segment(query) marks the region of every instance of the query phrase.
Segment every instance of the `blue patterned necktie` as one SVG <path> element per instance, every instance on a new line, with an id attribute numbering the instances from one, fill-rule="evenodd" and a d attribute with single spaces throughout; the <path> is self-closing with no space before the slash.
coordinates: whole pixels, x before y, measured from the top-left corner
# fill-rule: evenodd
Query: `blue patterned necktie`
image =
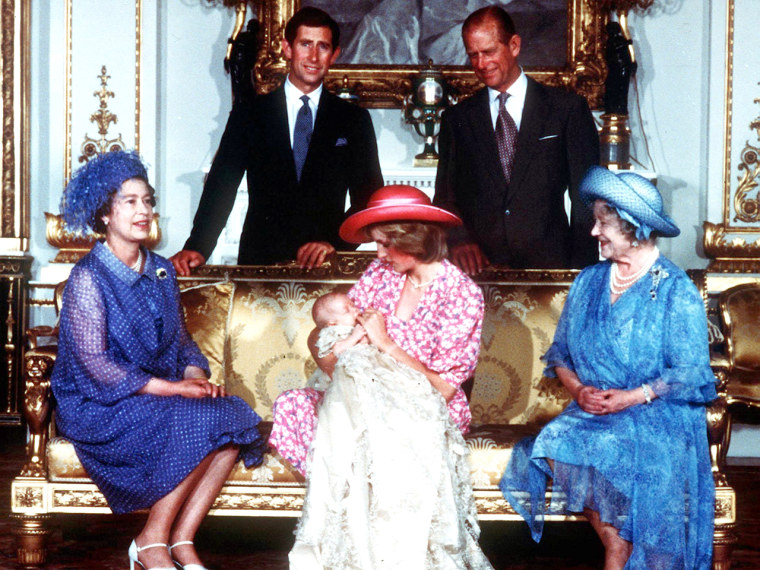
<path id="1" fill-rule="evenodd" d="M 306 94 L 299 98 L 303 101 L 303 105 L 299 110 L 297 114 L 293 138 L 293 152 L 296 169 L 297 179 L 300 181 L 302 169 L 307 155 L 313 128 L 312 113 L 309 104 L 309 99 Z"/>
<path id="2" fill-rule="evenodd" d="M 516 148 L 518 132 L 516 125 L 514 121 L 506 109 L 506 102 L 510 94 L 505 92 L 498 95 L 499 109 L 495 131 L 499 157 L 506 180 L 508 184 L 510 182 Z"/>

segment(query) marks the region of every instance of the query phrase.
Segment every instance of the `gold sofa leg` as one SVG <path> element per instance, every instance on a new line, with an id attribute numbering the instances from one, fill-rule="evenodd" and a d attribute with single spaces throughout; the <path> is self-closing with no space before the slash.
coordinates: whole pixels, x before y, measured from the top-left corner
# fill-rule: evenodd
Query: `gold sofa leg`
<path id="1" fill-rule="evenodd" d="M 14 514 L 9 515 L 17 521 L 14 533 L 16 535 L 18 563 L 24 566 L 41 566 L 45 563 L 47 554 L 46 545 L 47 537 L 50 532 L 46 525 L 52 516 L 48 514 L 32 515 Z"/>
<path id="2" fill-rule="evenodd" d="M 713 561 L 712 566 L 713 570 L 729 570 L 731 567 L 731 557 L 734 547 L 738 540 L 734 530 L 734 525 L 722 525 L 716 528 L 714 533 L 713 554 Z"/>
<path id="3" fill-rule="evenodd" d="M 734 489 L 729 486 L 716 484 L 715 507 L 715 525 L 713 537 L 713 560 L 712 569 L 717 570 L 728 570 L 731 566 L 731 557 L 735 544 L 739 541 L 736 532 L 736 495 Z"/>

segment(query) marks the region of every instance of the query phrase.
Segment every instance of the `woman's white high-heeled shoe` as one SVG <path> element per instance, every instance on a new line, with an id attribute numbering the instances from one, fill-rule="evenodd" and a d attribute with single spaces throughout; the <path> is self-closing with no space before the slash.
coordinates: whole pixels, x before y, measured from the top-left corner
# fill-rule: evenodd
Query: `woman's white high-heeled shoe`
<path id="1" fill-rule="evenodd" d="M 172 559 L 176 566 L 181 570 L 208 570 L 203 566 L 195 563 L 191 564 L 181 565 L 172 555 Z M 180 541 L 168 547 L 170 555 L 173 548 L 183 545 L 192 545 L 193 541 L 185 540 L 187 541 Z"/>
<path id="2" fill-rule="evenodd" d="M 135 541 L 133 540 L 129 547 L 128 552 L 130 563 L 130 570 L 135 570 L 135 563 L 145 570 L 145 567 L 138 559 L 139 552 L 152 548 L 160 547 L 167 548 L 167 544 L 161 543 L 156 543 L 141 547 L 137 547 Z M 155 567 L 147 570 L 176 570 L 175 568 Z"/>

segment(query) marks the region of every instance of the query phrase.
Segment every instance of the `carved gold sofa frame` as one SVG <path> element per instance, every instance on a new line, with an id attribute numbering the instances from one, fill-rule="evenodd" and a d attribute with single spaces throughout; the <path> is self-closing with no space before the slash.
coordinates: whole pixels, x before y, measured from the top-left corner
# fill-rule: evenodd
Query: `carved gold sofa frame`
<path id="1" fill-rule="evenodd" d="M 760 341 L 760 283 L 756 281 L 737 284 L 722 291 L 718 298 L 717 307 L 725 337 L 724 351 L 722 355 L 713 357 L 714 367 L 719 378 L 725 402 L 729 412 L 726 416 L 726 425 L 720 461 L 724 462 L 726 453 L 731 440 L 733 414 L 740 412 L 745 416 L 760 417 Z"/>
<path id="2" fill-rule="evenodd" d="M 311 307 L 316 297 L 333 288 L 349 288 L 373 258 L 365 253 L 338 254 L 322 267 L 306 272 L 291 264 L 265 267 L 207 266 L 180 282 L 188 329 L 209 359 L 214 379 L 224 379 L 227 390 L 246 399 L 265 421 L 264 430 L 270 429 L 272 400 L 283 390 L 303 385 L 315 367 L 305 342 L 312 327 Z M 474 425 L 467 437 L 476 503 L 481 520 L 520 521 L 504 499 L 497 486 L 514 443 L 527 434 L 534 433 L 567 405 L 568 396 L 558 381 L 543 377 L 540 356 L 549 346 L 567 293 L 576 271 L 510 270 L 491 268 L 476 279 L 484 291 L 486 306 L 481 353 L 470 400 Z M 44 564 L 47 526 L 51 516 L 68 513 L 110 513 L 105 499 L 83 470 L 70 443 L 55 435 L 50 379 L 56 348 L 39 344 L 40 336 L 55 336 L 56 330 L 47 326 L 29 330 L 29 347 L 25 356 L 25 415 L 30 431 L 26 463 L 12 483 L 12 516 L 17 518 L 18 554 L 21 564 Z M 238 463 L 212 508 L 211 515 L 280 517 L 299 516 L 305 489 L 303 478 L 276 454 L 268 453 L 262 465 L 249 471 Z M 733 543 L 736 508 L 734 490 L 727 485 L 719 461 L 726 422 L 724 397 L 708 411 L 714 475 L 717 483 L 714 569 L 728 568 Z M 546 520 L 576 521 L 583 518 L 549 513 Z M 704 290 L 704 278 L 698 271 L 692 278 Z"/>

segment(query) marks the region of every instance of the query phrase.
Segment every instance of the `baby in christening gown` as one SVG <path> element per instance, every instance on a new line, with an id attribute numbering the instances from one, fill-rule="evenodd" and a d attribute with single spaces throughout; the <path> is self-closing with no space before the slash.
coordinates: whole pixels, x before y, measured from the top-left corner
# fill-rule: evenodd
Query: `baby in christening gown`
<path id="1" fill-rule="evenodd" d="M 319 357 L 323 358 L 332 353 L 337 357 L 346 350 L 360 343 L 367 344 L 366 333 L 363 327 L 357 323 L 358 309 L 348 295 L 334 291 L 321 296 L 315 301 L 312 311 L 312 317 L 319 331 L 316 345 Z M 327 374 L 318 368 L 308 381 L 307 386 L 324 392 L 332 379 Z"/>
<path id="2" fill-rule="evenodd" d="M 326 392 L 319 409 L 317 427 L 310 453 L 307 496 L 290 559 L 291 570 L 318 568 L 491 568 L 477 545 L 477 517 L 471 491 L 466 445 L 459 429 L 451 422 L 444 398 L 422 374 L 405 366 L 367 342 L 365 330 L 356 322 L 359 311 L 347 295 L 333 291 L 317 300 L 312 314 L 320 331 L 316 344 L 320 358 L 333 352 L 338 358 L 332 379 L 319 370 L 309 379 L 312 387 Z"/>
<path id="3" fill-rule="evenodd" d="M 349 296 L 341 292 L 333 291 L 318 298 L 313 307 L 312 315 L 319 332 L 316 344 L 319 358 L 323 358 L 332 353 L 338 358 L 334 375 L 339 372 L 356 379 L 361 375 L 369 375 L 373 382 L 386 380 L 391 382 L 390 388 L 396 391 L 407 389 L 398 385 L 402 381 L 410 382 L 408 388 L 419 387 L 418 394 L 440 396 L 423 375 L 379 351 L 375 346 L 368 344 L 366 333 L 362 325 L 356 321 L 360 312 Z M 307 386 L 325 392 L 333 379 L 319 368 L 307 381 Z"/>

